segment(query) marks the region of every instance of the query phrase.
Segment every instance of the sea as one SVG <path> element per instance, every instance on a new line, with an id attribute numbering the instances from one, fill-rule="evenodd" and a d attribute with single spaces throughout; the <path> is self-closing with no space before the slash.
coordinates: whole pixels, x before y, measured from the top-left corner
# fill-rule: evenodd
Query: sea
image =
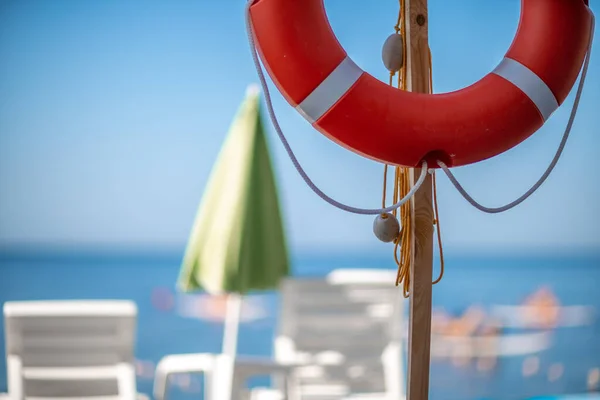
<path id="1" fill-rule="evenodd" d="M 62 251 L 5 249 L 0 252 L 0 301 L 60 299 L 129 299 L 135 301 L 139 310 L 136 353 L 139 392 L 152 396 L 153 368 L 160 359 L 169 354 L 221 351 L 223 328 L 222 321 L 178 312 L 172 303 L 182 301 L 175 288 L 181 257 L 180 252 L 88 251 Z M 459 317 L 470 305 L 481 305 L 485 310 L 495 305 L 518 305 L 531 293 L 543 286 L 550 288 L 564 306 L 583 305 L 600 312 L 600 252 L 586 251 L 555 254 L 551 251 L 543 253 L 446 255 L 444 279 L 433 288 L 433 306 Z M 600 313 L 582 326 L 560 327 L 552 330 L 552 345 L 541 353 L 501 357 L 493 369 L 482 370 L 472 363 L 458 365 L 447 359 L 432 359 L 430 380 L 430 398 L 434 400 L 505 399 L 525 399 L 542 395 L 582 394 L 596 386 L 600 367 Z M 247 298 L 263 312 L 240 325 L 238 348 L 239 354 L 271 356 L 279 306 L 277 291 L 250 294 Z M 324 276 L 336 268 L 395 268 L 389 254 L 364 252 L 360 254 L 301 254 L 292 256 L 293 274 L 297 276 Z M 194 375 L 182 375 L 172 380 L 168 398 L 176 400 L 202 399 L 202 378 Z M 4 346 L 0 346 L 0 392 L 7 391 Z M 268 385 L 268 378 L 257 378 L 250 382 L 251 387 Z M 0 342 L 4 343 L 3 327 L 0 321 Z"/>

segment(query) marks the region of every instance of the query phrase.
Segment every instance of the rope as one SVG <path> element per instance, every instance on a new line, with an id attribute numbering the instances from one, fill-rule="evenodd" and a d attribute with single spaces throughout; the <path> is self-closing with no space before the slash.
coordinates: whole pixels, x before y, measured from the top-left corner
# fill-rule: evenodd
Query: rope
<path id="1" fill-rule="evenodd" d="M 333 206 L 347 212 L 365 215 L 374 215 L 392 212 L 408 202 L 424 182 L 428 171 L 427 162 L 423 162 L 420 176 L 414 186 L 408 191 L 404 197 L 390 206 L 377 209 L 369 209 L 353 207 L 337 201 L 327 195 L 313 183 L 300 164 L 289 144 L 280 126 L 275 114 L 267 84 L 259 59 L 255 42 L 253 25 L 250 14 L 250 8 L 255 0 L 248 0 L 245 11 L 246 19 L 247 34 L 253 60 L 260 82 L 265 97 L 268 113 L 276 131 L 288 155 L 294 166 L 309 187 L 321 198 Z"/>
<path id="2" fill-rule="evenodd" d="M 440 273 L 437 279 L 432 282 L 433 286 L 438 283 L 442 280 L 445 270 L 445 265 L 443 249 L 441 235 L 441 231 L 439 219 L 438 203 L 437 198 L 437 192 L 436 177 L 435 172 L 432 176 L 433 195 L 434 205 L 435 218 L 433 223 L 436 227 L 437 238 L 440 257 Z"/>
<path id="3" fill-rule="evenodd" d="M 411 205 L 410 204 L 406 207 L 404 206 L 400 209 L 402 229 L 398 238 L 395 242 L 394 251 L 394 257 L 395 261 L 398 266 L 398 270 L 396 284 L 398 287 L 402 283 L 403 291 L 403 297 L 409 298 L 410 278 L 410 267 L 412 259 L 412 240 L 414 235 Z M 405 168 L 399 169 L 396 178 L 400 193 L 406 191 L 410 186 L 410 170 Z M 400 248 L 400 254 L 397 253 Z"/>
<path id="4" fill-rule="evenodd" d="M 592 20 L 590 32 L 590 38 L 586 55 L 578 87 L 567 125 L 558 148 L 551 162 L 543 174 L 535 184 L 521 196 L 517 199 L 503 206 L 494 208 L 484 206 L 479 203 L 470 196 L 466 191 L 446 165 L 441 161 L 437 162 L 459 193 L 473 206 L 481 211 L 488 213 L 500 213 L 509 210 L 523 202 L 535 192 L 536 192 L 549 176 L 557 164 L 562 154 L 571 131 L 578 108 L 582 93 L 589 65 L 595 26 L 595 18 L 592 13 Z"/>
<path id="5" fill-rule="evenodd" d="M 403 297 L 409 298 L 410 278 L 410 267 L 412 259 L 413 244 L 413 224 L 412 205 L 409 201 L 401 207 L 399 220 L 402 228 L 398 236 L 394 241 L 394 259 L 397 265 L 396 287 L 402 285 Z M 395 33 L 400 35 L 402 39 L 402 49 L 404 61 L 402 67 L 399 72 L 397 88 L 402 90 L 406 90 L 407 76 L 407 70 L 406 65 L 407 57 L 406 22 L 403 15 L 404 5 L 404 0 L 400 0 L 400 7 L 397 22 L 394 27 Z M 403 196 L 410 188 L 410 169 L 403 167 L 395 167 L 394 192 L 394 202 L 398 196 Z M 393 79 L 396 74 L 393 70 L 390 74 L 389 84 L 393 87 Z M 397 217 L 397 212 L 394 212 L 394 216 Z"/>
<path id="6" fill-rule="evenodd" d="M 409 298 L 410 278 L 410 267 L 412 259 L 413 225 L 412 205 L 406 202 L 400 209 L 400 220 L 402 229 L 398 237 L 394 242 L 394 258 L 398 268 L 396 286 L 402 284 L 404 297 Z M 400 8 L 396 25 L 394 27 L 395 33 L 401 35 L 402 40 L 403 54 L 405 61 L 400 71 L 397 88 L 401 90 L 407 90 L 407 76 L 406 59 L 407 51 L 406 28 L 406 19 L 403 14 L 405 9 L 405 0 L 400 0 Z M 431 284 L 438 284 L 444 276 L 444 261 L 438 210 L 435 171 L 431 171 L 432 176 L 433 199 L 435 216 L 432 222 L 436 226 L 437 236 L 440 252 L 440 274 Z M 410 168 L 396 167 L 396 171 L 394 183 L 394 202 L 398 196 L 405 196 L 410 188 Z M 432 67 L 431 52 L 429 52 L 429 94 L 432 89 Z M 388 165 L 384 166 L 384 183 L 383 206 L 385 206 L 385 201 L 387 174 Z M 393 87 L 393 79 L 396 73 L 390 72 L 389 84 Z M 397 216 L 396 211 L 393 216 Z"/>

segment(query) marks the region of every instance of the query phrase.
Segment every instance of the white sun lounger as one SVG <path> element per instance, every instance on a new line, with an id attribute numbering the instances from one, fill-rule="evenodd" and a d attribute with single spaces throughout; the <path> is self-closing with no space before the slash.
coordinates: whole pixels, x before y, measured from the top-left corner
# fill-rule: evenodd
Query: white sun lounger
<path id="1" fill-rule="evenodd" d="M 404 376 L 401 348 L 403 304 L 401 291 L 394 285 L 396 273 L 388 270 L 336 270 L 324 279 L 309 279 L 297 278 L 285 280 L 280 288 L 282 298 L 278 332 L 275 340 L 274 359 L 257 357 L 252 358 L 240 356 L 233 360 L 227 360 L 224 355 L 200 354 L 167 355 L 157 366 L 154 395 L 156 400 L 164 400 L 169 376 L 176 373 L 200 372 L 206 374 L 205 381 L 209 383 L 206 400 L 253 399 L 357 399 L 398 400 L 404 398 Z M 250 392 L 243 387 L 248 378 L 262 375 L 278 377 L 272 389 L 256 389 Z M 214 390 L 221 380 L 232 383 L 232 388 L 227 388 L 225 397 L 218 396 Z M 233 374 L 232 380 L 225 379 L 227 374 Z"/>
<path id="2" fill-rule="evenodd" d="M 24 302 L 5 302 L 4 308 L 8 385 L 8 400 L 32 399 L 37 400 L 53 400 L 69 398 L 103 400 L 132 400 L 137 398 L 134 364 L 134 350 L 137 314 L 137 306 L 129 301 L 30 301 Z"/>

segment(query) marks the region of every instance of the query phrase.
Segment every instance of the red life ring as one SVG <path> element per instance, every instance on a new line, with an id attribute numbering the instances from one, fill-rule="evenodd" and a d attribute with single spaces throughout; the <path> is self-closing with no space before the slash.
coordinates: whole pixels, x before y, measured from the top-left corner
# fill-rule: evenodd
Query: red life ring
<path id="1" fill-rule="evenodd" d="M 293 106 L 319 131 L 337 143 L 363 156 L 393 165 L 419 166 L 424 159 L 433 167 L 438 159 L 449 166 L 460 166 L 490 158 L 514 147 L 537 131 L 566 98 L 577 78 L 588 48 L 592 16 L 586 0 L 522 0 L 520 23 L 512 45 L 496 69 L 475 84 L 454 92 L 439 94 L 418 94 L 393 88 L 360 69 L 349 57 L 336 38 L 326 16 L 323 0 L 256 0 L 249 8 L 258 52 L 270 76 L 287 101 Z"/>

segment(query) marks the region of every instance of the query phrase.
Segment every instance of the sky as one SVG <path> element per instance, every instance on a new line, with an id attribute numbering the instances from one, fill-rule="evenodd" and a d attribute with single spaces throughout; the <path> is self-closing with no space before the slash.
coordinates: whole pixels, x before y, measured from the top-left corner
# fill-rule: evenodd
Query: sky
<path id="1" fill-rule="evenodd" d="M 248 85 L 257 81 L 245 33 L 243 0 L 188 0 L 168 1 L 146 0 L 30 0 L 0 0 L 0 245 L 27 244 L 176 248 L 184 246 L 213 163 Z M 514 210 L 495 215 L 482 214 L 463 200 L 442 174 L 438 174 L 439 207 L 445 248 L 451 250 L 511 249 L 592 247 L 600 245 L 600 176 L 596 163 L 600 142 L 600 52 L 593 53 L 588 78 L 573 131 L 559 165 L 538 192 Z M 449 92 L 473 83 L 495 68 L 509 47 L 519 22 L 519 0 L 429 0 L 429 37 L 433 58 L 434 92 Z M 349 215 L 323 202 L 301 181 L 269 123 L 269 145 L 272 150 L 290 244 L 297 251 L 343 251 L 385 248 L 372 236 L 372 216 Z M 317 132 L 285 102 L 270 84 L 281 125 L 298 157 L 316 184 L 335 199 L 360 207 L 376 208 L 380 205 L 383 166 L 339 147 Z M 489 206 L 499 206 L 519 196 L 535 182 L 551 160 L 562 134 L 573 99 L 573 93 L 542 129 L 519 146 L 490 160 L 456 169 L 455 174 L 476 199 Z M 381 47 L 394 26 L 399 6 L 395 0 L 366 1 L 324 0 L 335 35 L 360 67 L 384 81 L 388 75 L 381 62 Z"/>

